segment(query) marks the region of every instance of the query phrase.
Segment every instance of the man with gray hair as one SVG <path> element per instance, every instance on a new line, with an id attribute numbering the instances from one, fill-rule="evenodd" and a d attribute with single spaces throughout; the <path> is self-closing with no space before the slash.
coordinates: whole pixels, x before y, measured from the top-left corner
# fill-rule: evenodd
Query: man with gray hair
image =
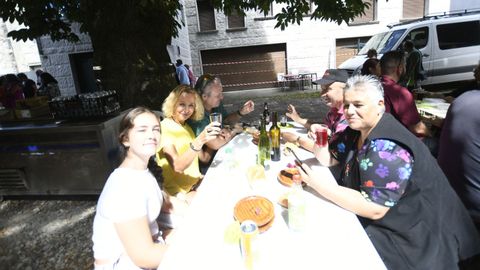
<path id="1" fill-rule="evenodd" d="M 189 121 L 188 123 L 192 129 L 197 135 L 202 132 L 205 127 L 210 123 L 209 116 L 214 112 L 222 114 L 223 122 L 230 125 L 236 124 L 244 115 L 248 114 L 254 110 L 254 103 L 251 99 L 244 103 L 244 105 L 235 112 L 229 113 L 226 111 L 222 103 L 223 97 L 223 87 L 220 78 L 208 74 L 204 74 L 198 78 L 195 88 L 198 92 L 203 102 L 203 105 L 205 109 L 204 118 L 198 121 Z M 239 130 L 234 129 L 229 132 L 225 130 L 221 133 L 227 137 L 217 139 L 207 145 L 213 149 L 218 149 L 231 139 Z"/>

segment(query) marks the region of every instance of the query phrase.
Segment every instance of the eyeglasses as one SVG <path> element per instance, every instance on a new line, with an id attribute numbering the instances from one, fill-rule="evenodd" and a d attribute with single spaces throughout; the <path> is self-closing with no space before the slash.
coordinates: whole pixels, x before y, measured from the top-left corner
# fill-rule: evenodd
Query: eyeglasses
<path id="1" fill-rule="evenodd" d="M 207 85 L 208 85 L 215 80 L 215 77 L 209 74 L 205 74 L 200 76 L 195 85 L 195 89 L 201 94 L 203 94 L 203 92 Z"/>

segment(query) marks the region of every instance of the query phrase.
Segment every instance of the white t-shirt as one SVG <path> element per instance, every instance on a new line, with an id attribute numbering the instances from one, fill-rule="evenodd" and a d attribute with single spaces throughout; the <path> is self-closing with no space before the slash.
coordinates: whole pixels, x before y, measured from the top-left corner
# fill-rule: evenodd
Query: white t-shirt
<path id="1" fill-rule="evenodd" d="M 161 191 L 156 180 L 148 170 L 137 170 L 125 168 L 117 168 L 109 177 L 103 189 L 97 204 L 96 214 L 94 219 L 92 236 L 94 257 L 100 259 L 106 259 L 117 260 L 125 251 L 114 227 L 114 223 L 127 221 L 145 216 L 147 216 L 152 236 L 159 232 L 156 219 L 159 215 L 163 200 Z"/>

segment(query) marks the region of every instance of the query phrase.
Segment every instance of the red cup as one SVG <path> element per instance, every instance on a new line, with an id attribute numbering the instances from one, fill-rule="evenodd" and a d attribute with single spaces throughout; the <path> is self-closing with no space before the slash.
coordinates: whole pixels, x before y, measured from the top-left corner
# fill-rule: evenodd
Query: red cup
<path id="1" fill-rule="evenodd" d="M 327 145 L 328 141 L 328 134 L 326 129 L 317 129 L 315 133 L 316 133 L 316 144 L 322 147 L 325 147 Z"/>

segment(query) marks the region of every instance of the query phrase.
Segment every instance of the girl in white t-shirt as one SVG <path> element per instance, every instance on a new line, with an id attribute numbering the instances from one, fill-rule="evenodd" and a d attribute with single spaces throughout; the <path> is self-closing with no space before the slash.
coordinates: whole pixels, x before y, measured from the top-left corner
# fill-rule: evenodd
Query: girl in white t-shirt
<path id="1" fill-rule="evenodd" d="M 128 269 L 157 268 L 167 248 L 161 236 L 156 220 L 160 213 L 163 202 L 163 196 L 155 178 L 147 168 L 149 159 L 155 154 L 160 143 L 160 122 L 157 116 L 151 111 L 142 107 L 137 107 L 128 112 L 121 121 L 119 140 L 126 153 L 123 162 L 109 177 L 99 198 L 93 226 L 93 249 L 95 261 L 95 269 Z"/>

